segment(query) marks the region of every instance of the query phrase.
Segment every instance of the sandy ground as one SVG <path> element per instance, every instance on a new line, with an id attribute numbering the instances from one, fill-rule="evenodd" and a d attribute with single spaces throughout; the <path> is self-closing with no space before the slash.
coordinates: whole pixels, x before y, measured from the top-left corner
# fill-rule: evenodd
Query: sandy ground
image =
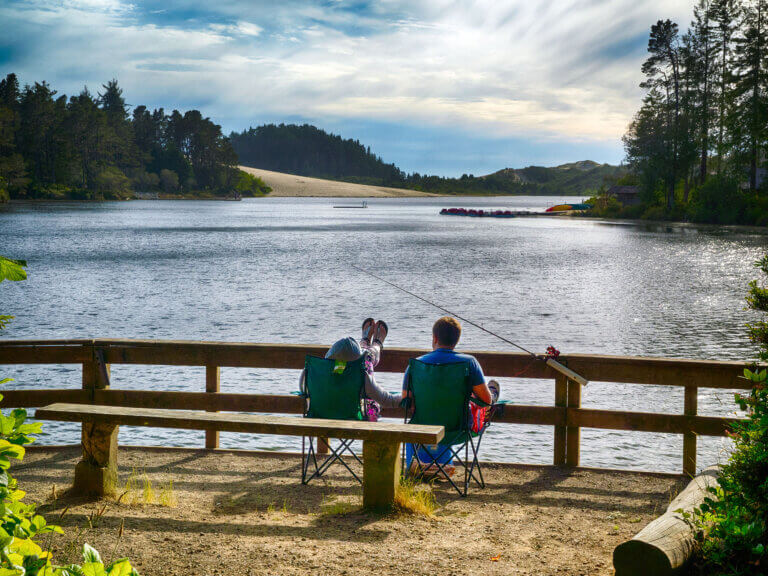
<path id="1" fill-rule="evenodd" d="M 362 198 L 387 197 L 410 197 L 431 196 L 435 195 L 412 190 L 365 185 L 334 181 L 276 172 L 243 166 L 239 166 L 240 169 L 263 179 L 272 189 L 269 197 L 339 197 Z"/>
<path id="2" fill-rule="evenodd" d="M 487 487 L 462 499 L 442 485 L 434 488 L 439 507 L 435 517 L 366 514 L 360 511 L 361 490 L 338 465 L 327 478 L 304 487 L 299 483 L 300 465 L 299 456 L 172 450 L 120 449 L 122 485 L 134 469 L 145 472 L 158 495 L 161 486 L 172 480 L 176 507 L 125 502 L 142 495 L 135 490 L 118 503 L 110 500 L 100 515 L 103 504 L 70 497 L 65 492 L 80 452 L 76 449 L 30 449 L 24 461 L 13 469 L 30 502 L 37 502 L 46 518 L 63 526 L 67 534 L 55 537 L 52 548 L 59 563 L 75 560 L 84 541 L 99 549 L 107 561 L 128 555 L 143 576 L 248 574 L 255 575 L 331 574 L 357 576 L 376 574 L 494 575 L 611 575 L 611 550 L 659 514 L 682 486 L 680 478 L 661 475 L 581 470 L 569 472 L 552 467 L 486 465 Z M 118 539 L 119 527 L 124 522 L 124 534 Z"/>

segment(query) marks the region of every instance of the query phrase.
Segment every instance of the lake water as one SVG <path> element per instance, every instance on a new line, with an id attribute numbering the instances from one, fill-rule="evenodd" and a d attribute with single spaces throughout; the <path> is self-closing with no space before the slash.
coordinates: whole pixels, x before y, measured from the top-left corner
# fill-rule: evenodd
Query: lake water
<path id="1" fill-rule="evenodd" d="M 752 264 L 768 247 L 768 236 L 754 231 L 711 227 L 603 222 L 568 218 L 471 219 L 437 215 L 440 207 L 459 206 L 540 209 L 563 198 L 510 197 L 471 199 L 370 199 L 366 210 L 335 210 L 333 199 L 256 199 L 239 202 L 163 201 L 100 203 L 16 204 L 0 209 L 0 254 L 28 260 L 29 280 L 0 285 L 0 311 L 17 316 L 2 338 L 137 338 L 302 343 L 329 343 L 347 334 L 357 336 L 361 320 L 369 315 L 390 323 L 389 346 L 430 347 L 432 322 L 441 314 L 427 305 L 358 273 L 349 264 L 362 265 L 538 352 L 551 343 L 565 353 L 571 352 L 742 360 L 753 356 L 743 325 L 753 317 L 743 306 L 748 281 L 758 275 Z M 682 437 L 676 435 L 588 430 L 582 432 L 583 465 L 673 471 L 681 470 Z M 583 392 L 584 407 L 682 413 L 682 388 L 592 383 Z M 491 428 L 483 448 L 483 459 L 538 463 L 552 462 L 552 427 L 498 425 Z M 204 391 L 204 368 L 113 366 L 113 388 Z M 286 393 L 295 390 L 298 372 L 223 368 L 223 392 Z M 78 366 L 9 366 L 2 369 L 21 388 L 80 387 Z M 124 427 L 120 433 L 120 443 L 202 446 L 203 433 Z M 502 379 L 502 397 L 523 404 L 553 405 L 553 385 L 550 381 Z M 222 434 L 222 447 L 296 450 L 300 439 Z M 699 409 L 703 415 L 733 414 L 732 392 L 700 390 Z M 40 443 L 78 442 L 79 426 L 47 422 Z M 506 344 L 467 326 L 461 344 L 463 348 L 507 350 Z M 723 439 L 699 438 L 700 466 L 723 458 Z M 389 390 L 399 389 L 401 375 L 381 374 L 377 379 Z"/>

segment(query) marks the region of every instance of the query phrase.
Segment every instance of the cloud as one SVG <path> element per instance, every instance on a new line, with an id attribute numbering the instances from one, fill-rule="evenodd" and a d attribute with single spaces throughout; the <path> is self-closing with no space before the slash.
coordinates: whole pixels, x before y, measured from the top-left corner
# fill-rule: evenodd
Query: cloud
<path id="1" fill-rule="evenodd" d="M 242 128 L 263 118 L 301 117 L 332 125 L 363 121 L 459 130 L 475 138 L 583 142 L 620 149 L 620 138 L 640 100 L 640 70 L 648 29 L 658 18 L 674 18 L 684 27 L 690 17 L 690 0 L 557 0 L 546 2 L 477 0 L 472 2 L 387 0 L 380 2 L 250 2 L 245 0 L 191 1 L 51 0 L 10 0 L 0 4 L 0 19 L 9 31 L 0 42 L 0 61 L 4 67 L 19 73 L 23 81 L 46 80 L 67 93 L 117 77 L 132 103 L 171 107 L 196 107 L 229 128 Z"/>

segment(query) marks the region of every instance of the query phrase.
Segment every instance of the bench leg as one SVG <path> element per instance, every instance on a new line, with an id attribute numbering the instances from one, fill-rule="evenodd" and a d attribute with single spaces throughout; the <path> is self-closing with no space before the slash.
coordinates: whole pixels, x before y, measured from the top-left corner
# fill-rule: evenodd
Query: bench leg
<path id="1" fill-rule="evenodd" d="M 384 443 L 367 440 L 363 442 L 363 508 L 373 510 L 387 510 L 393 507 L 396 487 L 399 483 L 401 471 L 400 443 Z"/>
<path id="2" fill-rule="evenodd" d="M 114 425 L 84 422 L 82 436 L 83 458 L 76 466 L 73 493 L 78 495 L 99 497 L 114 493 L 117 488 L 117 451 L 118 427 Z"/>

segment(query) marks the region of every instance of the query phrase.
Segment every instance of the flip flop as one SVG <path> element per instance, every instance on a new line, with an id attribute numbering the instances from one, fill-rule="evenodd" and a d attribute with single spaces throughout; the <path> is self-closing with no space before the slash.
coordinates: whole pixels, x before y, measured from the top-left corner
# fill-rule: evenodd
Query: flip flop
<path id="1" fill-rule="evenodd" d="M 362 325 L 362 340 L 363 340 L 370 344 L 372 340 L 371 341 L 371 337 L 375 331 L 376 323 L 374 319 L 369 317 L 365 319 Z"/>
<path id="2" fill-rule="evenodd" d="M 386 338 L 388 334 L 388 327 L 387 323 L 380 319 L 376 324 L 374 332 L 376 336 L 374 338 L 374 343 L 379 343 L 383 348 L 383 342 Z M 383 328 L 384 332 L 383 336 L 380 338 L 378 337 L 380 328 Z"/>

